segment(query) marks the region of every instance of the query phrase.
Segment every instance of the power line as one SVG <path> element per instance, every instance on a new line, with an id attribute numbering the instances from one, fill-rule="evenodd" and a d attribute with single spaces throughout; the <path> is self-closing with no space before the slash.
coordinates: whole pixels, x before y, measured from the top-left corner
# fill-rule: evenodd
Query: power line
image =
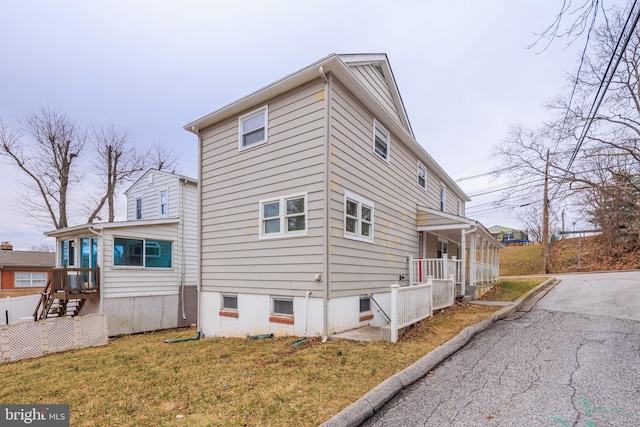
<path id="1" fill-rule="evenodd" d="M 606 69 L 591 107 L 581 134 L 567 166 L 563 177 L 557 187 L 551 199 L 555 198 L 558 192 L 560 187 L 566 179 L 578 153 L 594 120 L 598 110 L 602 102 L 619 64 L 620 63 L 640 17 L 640 11 L 636 11 L 634 16 L 634 11 L 636 8 L 637 0 L 632 4 L 629 15 L 626 20 Z M 625 38 L 625 33 L 627 30 L 627 26 L 632 19 L 634 24 L 629 28 Z M 624 43 L 619 53 L 618 50 L 624 37 Z M 618 55 L 617 60 L 615 60 L 616 55 Z M 611 66 L 615 61 L 615 65 Z"/>

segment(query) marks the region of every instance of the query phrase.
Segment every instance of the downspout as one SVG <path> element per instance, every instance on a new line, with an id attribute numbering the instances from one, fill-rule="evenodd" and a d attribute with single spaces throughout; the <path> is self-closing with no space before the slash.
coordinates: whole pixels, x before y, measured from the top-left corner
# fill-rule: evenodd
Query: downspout
<path id="1" fill-rule="evenodd" d="M 197 323 L 198 337 L 203 337 L 201 325 L 201 279 L 201 239 L 200 234 L 201 222 L 200 224 L 201 216 L 201 189 L 202 175 L 201 177 L 202 141 L 200 131 L 193 125 L 190 130 L 198 136 L 198 189 L 197 230 L 198 228 L 197 237 L 197 275 L 196 279 L 197 293 Z"/>
<path id="2" fill-rule="evenodd" d="M 90 232 L 98 236 L 99 246 L 99 259 L 96 265 L 100 266 L 100 278 L 99 276 L 100 284 L 100 294 L 98 312 L 101 314 L 105 314 L 104 311 L 104 241 L 102 233 L 97 231 L 90 226 L 87 228 Z"/>
<path id="3" fill-rule="evenodd" d="M 466 270 L 467 264 L 466 266 L 467 261 L 466 252 L 466 235 L 468 234 L 475 233 L 479 227 L 475 226 L 473 228 L 467 231 L 462 230 L 462 248 L 461 253 L 463 266 L 462 264 L 461 290 L 461 296 L 464 297 L 466 293 Z M 469 261 L 471 261 L 471 250 L 469 250 Z M 471 275 L 471 266 L 469 269 L 470 277 Z"/>
<path id="4" fill-rule="evenodd" d="M 331 157 L 331 147 L 329 135 L 330 123 L 330 94 L 331 88 L 330 81 L 325 74 L 322 65 L 318 70 L 320 76 L 324 83 L 324 94 L 325 126 L 325 171 L 324 181 L 325 185 L 324 192 L 325 211 L 324 220 L 325 218 L 324 231 L 325 235 L 324 250 L 325 257 L 324 280 L 325 288 L 323 292 L 323 309 L 322 342 L 326 342 L 328 338 L 329 322 L 328 323 L 329 309 L 329 297 L 331 277 L 330 259 L 330 252 L 331 246 L 330 241 L 331 237 L 330 228 L 330 193 L 331 189 L 330 185 L 331 173 L 330 163 Z"/>
<path id="5" fill-rule="evenodd" d="M 185 214 L 186 192 L 186 188 L 187 180 L 182 178 L 182 196 L 180 217 L 181 223 L 181 275 L 180 280 L 181 302 L 182 319 L 186 321 L 185 303 L 184 299 L 185 289 L 186 273 L 185 262 L 185 247 L 186 242 L 185 235 Z"/>

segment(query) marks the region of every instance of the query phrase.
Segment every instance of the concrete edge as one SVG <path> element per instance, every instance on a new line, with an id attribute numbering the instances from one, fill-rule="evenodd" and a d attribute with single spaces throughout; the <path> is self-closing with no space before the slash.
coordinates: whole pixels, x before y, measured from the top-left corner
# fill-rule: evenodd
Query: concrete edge
<path id="1" fill-rule="evenodd" d="M 359 426 L 370 418 L 401 391 L 423 378 L 436 367 L 467 344 L 471 339 L 497 321 L 510 316 L 516 312 L 527 301 L 557 279 L 555 277 L 551 277 L 544 282 L 527 292 L 507 306 L 499 310 L 488 318 L 476 324 L 467 327 L 450 340 L 439 346 L 408 367 L 390 377 L 371 390 L 359 399 L 321 425 L 325 427 L 355 427 Z"/>

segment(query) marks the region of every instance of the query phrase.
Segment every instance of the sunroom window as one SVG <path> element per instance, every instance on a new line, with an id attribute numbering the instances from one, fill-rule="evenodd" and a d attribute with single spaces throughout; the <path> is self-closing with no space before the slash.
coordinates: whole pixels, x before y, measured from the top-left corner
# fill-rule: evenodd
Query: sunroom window
<path id="1" fill-rule="evenodd" d="M 116 237 L 114 240 L 114 266 L 128 266 L 152 268 L 170 268 L 172 265 L 172 241 L 120 238 Z"/>

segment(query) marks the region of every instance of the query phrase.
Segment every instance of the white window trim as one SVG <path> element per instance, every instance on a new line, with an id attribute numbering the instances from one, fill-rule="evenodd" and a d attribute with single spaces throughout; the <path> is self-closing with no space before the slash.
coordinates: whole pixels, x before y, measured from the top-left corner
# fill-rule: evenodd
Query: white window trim
<path id="1" fill-rule="evenodd" d="M 261 200 L 259 202 L 259 239 L 266 239 L 308 236 L 308 192 L 299 193 Z M 287 231 L 286 210 L 286 200 L 297 198 L 304 198 L 304 209 L 305 225 L 304 230 L 292 231 Z M 276 202 L 279 202 L 280 210 L 279 214 L 280 226 L 280 233 L 265 233 L 264 226 L 264 204 Z"/>
<path id="2" fill-rule="evenodd" d="M 446 203 L 447 193 L 445 184 L 441 182 L 440 185 L 440 209 L 442 212 L 446 212 Z"/>
<path id="3" fill-rule="evenodd" d="M 376 120 L 374 119 L 373 125 L 372 148 L 374 155 L 383 160 L 387 163 L 390 163 L 391 145 L 391 135 L 389 131 Z M 375 143 L 376 131 L 376 127 L 386 133 L 387 139 L 387 154 L 386 158 L 381 155 L 376 151 Z"/>
<path id="4" fill-rule="evenodd" d="M 141 196 L 135 198 L 134 211 L 134 215 L 136 219 L 137 220 L 141 220 L 143 217 L 143 199 Z M 140 201 L 140 216 L 138 219 L 138 201 Z"/>
<path id="5" fill-rule="evenodd" d="M 41 287 L 45 287 L 48 278 L 46 272 L 33 272 L 19 271 L 14 272 L 14 288 L 18 288 Z M 29 285 L 18 285 L 18 274 L 29 274 Z M 33 285 L 34 279 L 33 275 L 44 275 L 44 285 Z M 27 280 L 25 279 L 19 279 L 22 280 Z"/>
<path id="6" fill-rule="evenodd" d="M 268 104 L 263 106 L 239 117 L 238 122 L 238 151 L 244 151 L 266 143 L 268 142 Z M 246 146 L 243 145 L 243 121 L 261 113 L 264 110 L 264 136 L 263 140 Z"/>
<path id="7" fill-rule="evenodd" d="M 225 307 L 224 304 L 224 299 L 225 297 L 230 298 L 235 298 L 236 300 L 236 307 L 238 304 L 238 294 L 235 294 L 221 293 L 220 300 L 220 309 L 221 311 L 234 312 L 238 312 L 238 308 L 233 309 L 235 308 Z"/>
<path id="8" fill-rule="evenodd" d="M 175 256 L 176 241 L 172 240 L 159 239 L 155 238 L 128 237 L 120 235 L 114 235 L 112 240 L 111 259 L 111 269 L 121 270 L 136 270 L 165 271 L 171 271 L 176 269 Z M 115 242 L 115 238 L 130 240 L 142 240 L 143 244 L 142 261 L 142 266 L 132 265 L 115 265 L 115 254 L 114 256 Z M 147 258 L 146 249 L 148 240 L 157 240 L 171 243 L 171 267 L 147 267 L 146 264 L 146 256 Z M 155 257 L 154 255 L 149 257 Z"/>
<path id="9" fill-rule="evenodd" d="M 427 175 L 427 168 L 420 162 L 418 162 L 416 170 L 416 184 L 417 184 L 419 188 L 423 189 L 425 192 L 427 189 L 428 182 Z M 424 181 L 425 179 L 424 187 L 420 184 L 419 179 L 419 173 L 420 169 L 424 169 Z"/>
<path id="10" fill-rule="evenodd" d="M 169 193 L 168 189 L 162 189 L 158 191 L 158 203 L 159 201 L 158 209 L 158 213 L 160 217 L 165 218 L 169 216 Z M 162 213 L 162 193 L 166 191 L 166 204 L 167 208 L 165 214 Z"/>
<path id="11" fill-rule="evenodd" d="M 442 247 L 443 250 L 446 245 L 446 251 L 442 251 L 441 250 L 442 254 L 447 254 L 447 258 L 450 258 L 448 252 L 448 248 L 449 240 L 438 237 L 437 239 L 438 245 Z M 438 250 L 438 247 L 436 247 L 436 254 Z"/>
<path id="12" fill-rule="evenodd" d="M 343 232 L 344 238 L 365 242 L 372 243 L 374 242 L 375 225 L 375 207 L 373 202 L 363 197 L 349 191 L 345 189 L 343 204 Z M 357 232 L 355 233 L 347 232 L 347 200 L 349 199 L 358 203 L 358 213 Z M 371 231 L 370 236 L 361 236 L 361 225 L 362 221 L 360 208 L 362 204 L 366 205 L 371 208 Z"/>
<path id="13" fill-rule="evenodd" d="M 272 296 L 271 299 L 271 315 L 274 316 L 288 318 L 293 318 L 295 313 L 294 300 L 292 297 L 286 297 Z M 291 302 L 292 304 L 292 312 L 291 314 L 287 313 L 277 313 L 275 310 L 275 304 L 276 300 L 280 301 L 284 301 Z"/>

